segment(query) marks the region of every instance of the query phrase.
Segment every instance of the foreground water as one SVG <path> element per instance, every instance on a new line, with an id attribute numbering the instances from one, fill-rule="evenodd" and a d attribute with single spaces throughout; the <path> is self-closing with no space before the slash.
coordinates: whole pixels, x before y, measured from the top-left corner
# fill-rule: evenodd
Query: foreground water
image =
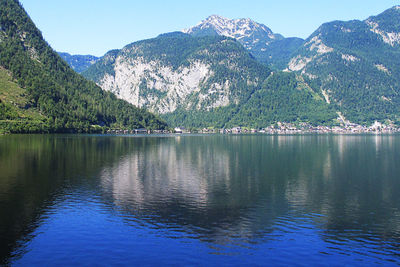
<path id="1" fill-rule="evenodd" d="M 166 136 L 162 137 L 92 136 L 39 136 L 2 136 L 0 140 L 0 264 L 53 266 L 96 265 L 242 265 L 246 264 L 269 265 L 400 265 L 400 136 L 380 136 L 368 135 L 346 136 L 313 135 L 303 136 Z"/>

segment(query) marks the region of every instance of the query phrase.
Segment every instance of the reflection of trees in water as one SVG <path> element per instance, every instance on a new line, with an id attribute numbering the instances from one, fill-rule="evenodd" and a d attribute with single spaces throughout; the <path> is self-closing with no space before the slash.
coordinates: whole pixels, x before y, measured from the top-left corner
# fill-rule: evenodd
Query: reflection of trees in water
<path id="1" fill-rule="evenodd" d="M 266 237 L 266 233 L 273 232 L 277 224 L 285 225 L 285 221 L 314 212 L 323 216 L 311 219 L 318 229 L 325 229 L 324 237 L 328 241 L 335 238 L 355 239 L 375 235 L 382 242 L 400 243 L 400 213 L 400 164 L 400 138 L 391 136 L 322 136 L 215 136 L 146 138 L 79 136 L 8 136 L 0 138 L 0 208 L 1 262 L 6 263 L 12 251 L 18 250 L 19 241 L 31 238 L 31 234 L 41 222 L 43 215 L 61 198 L 69 197 L 67 192 L 84 189 L 96 195 L 100 185 L 103 201 L 107 204 L 111 201 L 127 220 L 146 221 L 151 224 L 160 224 L 214 243 L 229 243 L 235 240 L 252 241 Z"/>
<path id="2" fill-rule="evenodd" d="M 214 137 L 184 137 L 165 139 L 156 146 L 150 147 L 146 146 L 129 154 L 111 168 L 105 168 L 102 172 L 102 183 L 105 195 L 112 198 L 118 208 L 132 216 L 147 218 L 150 224 L 167 223 L 173 228 L 177 225 L 194 232 L 204 239 L 217 241 L 222 235 L 240 238 L 253 238 L 262 237 L 266 231 L 272 231 L 275 221 L 290 212 L 300 216 L 311 213 L 322 214 L 314 222 L 329 231 L 347 234 L 350 239 L 355 233 L 347 230 L 355 229 L 366 232 L 372 231 L 380 237 L 398 235 L 398 206 L 399 187 L 392 188 L 400 182 L 394 180 L 399 170 L 394 159 L 397 142 L 391 137 L 382 137 L 377 140 L 375 136 L 273 136 L 267 137 L 245 136 L 218 136 Z M 383 228 L 373 228 L 374 224 L 379 224 Z"/>
<path id="3" fill-rule="evenodd" d="M 109 197 L 113 198 L 116 206 L 135 217 L 148 218 L 150 223 L 158 224 L 163 223 L 169 224 L 173 228 L 178 225 L 195 232 L 203 239 L 216 242 L 234 237 L 251 239 L 258 235 L 265 235 L 265 230 L 272 225 L 275 218 L 286 213 L 289 207 L 285 194 L 289 181 L 296 181 L 302 160 L 311 160 L 298 153 L 307 144 L 295 137 L 284 138 L 280 136 L 264 138 L 249 136 L 236 136 L 220 137 L 207 137 L 166 139 L 156 147 L 139 149 L 130 154 L 111 168 L 106 168 L 102 173 L 102 181 L 105 193 Z M 292 146 L 298 143 L 298 148 Z M 287 166 L 293 162 L 293 166 Z"/>
<path id="4" fill-rule="evenodd" d="M 399 141 L 397 136 L 391 136 L 354 135 L 353 136 L 333 136 L 327 143 L 329 150 L 323 155 L 324 161 L 311 168 L 315 172 L 309 176 L 299 177 L 299 183 L 293 186 L 289 199 L 294 203 L 307 211 L 323 215 L 323 219 L 317 219 L 318 227 L 325 229 L 325 240 L 368 240 L 378 243 L 400 244 L 400 181 L 399 177 L 400 167 Z M 321 173 L 319 167 L 323 167 Z"/>
<path id="5" fill-rule="evenodd" d="M 13 135 L 0 137 L 0 250 L 0 265 L 8 263 L 11 253 L 22 249 L 21 246 L 31 239 L 34 231 L 40 224 L 43 216 L 54 204 L 59 198 L 69 197 L 66 192 L 75 190 L 84 186 L 90 190 L 97 184 L 98 171 L 103 167 L 111 164 L 131 149 L 129 140 L 125 138 L 89 137 L 54 135 Z"/>
<path id="6" fill-rule="evenodd" d="M 400 230 L 399 226 L 400 218 L 400 165 L 399 145 L 398 136 L 396 141 L 394 136 L 337 136 L 338 143 L 344 144 L 344 150 L 339 159 L 331 156 L 331 171 L 327 177 L 334 177 L 324 184 L 328 189 L 326 195 L 327 206 L 320 211 L 327 216 L 325 226 L 328 236 L 335 238 L 363 239 L 368 240 L 375 234 L 381 239 L 373 241 L 377 243 L 389 241 L 393 244 L 400 244 Z"/>

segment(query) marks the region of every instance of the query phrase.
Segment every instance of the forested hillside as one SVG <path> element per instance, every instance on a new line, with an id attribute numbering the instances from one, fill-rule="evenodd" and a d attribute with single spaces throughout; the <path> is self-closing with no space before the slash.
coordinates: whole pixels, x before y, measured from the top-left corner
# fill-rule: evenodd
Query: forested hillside
<path id="1" fill-rule="evenodd" d="M 288 66 L 289 70 L 301 73 L 307 80 L 314 90 L 322 92 L 325 96 L 326 101 L 332 105 L 351 121 L 362 124 L 369 124 L 376 120 L 382 121 L 389 120 L 400 123 L 400 71 L 399 67 L 400 57 L 400 7 L 394 7 L 377 16 L 371 17 L 364 21 L 355 20 L 346 22 L 336 21 L 324 24 L 308 38 L 303 46 L 292 59 Z"/>
<path id="2" fill-rule="evenodd" d="M 87 132 L 104 127 L 131 128 L 147 127 L 152 128 L 163 128 L 167 125 L 153 114 L 133 106 L 125 101 L 116 98 L 113 94 L 104 91 L 94 83 L 86 80 L 72 70 L 44 40 L 41 33 L 36 27 L 17 0 L 1 0 L 0 5 L 0 66 L 10 75 L 8 79 L 2 70 L 4 80 L 10 79 L 16 86 L 24 91 L 25 105 L 17 111 L 9 105 L 19 105 L 9 100 L 7 94 L 2 93 L 0 109 L 0 125 L 4 131 L 19 132 Z M 34 110 L 35 114 L 40 114 L 36 119 L 28 120 L 22 119 L 24 109 L 28 112 Z M 13 88 L 6 85 L 6 90 Z"/>
<path id="3" fill-rule="evenodd" d="M 247 102 L 241 107 L 239 111 L 229 122 L 227 126 L 231 127 L 236 126 L 245 126 L 255 128 L 260 128 L 279 122 L 306 122 L 313 125 L 332 125 L 336 123 L 337 115 L 333 106 L 328 104 L 323 100 L 323 96 L 313 91 L 301 76 L 297 76 L 293 73 L 288 73 L 278 72 L 270 77 L 267 81 L 264 82 L 261 89 L 255 92 Z"/>

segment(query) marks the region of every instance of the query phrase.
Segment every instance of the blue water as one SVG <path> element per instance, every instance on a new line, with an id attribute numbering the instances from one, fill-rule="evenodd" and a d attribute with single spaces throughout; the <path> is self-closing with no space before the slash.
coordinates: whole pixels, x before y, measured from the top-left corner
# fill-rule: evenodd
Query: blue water
<path id="1" fill-rule="evenodd" d="M 0 136 L 0 205 L 1 263 L 19 266 L 86 266 L 135 265 L 145 266 L 164 265 L 205 265 L 209 266 L 232 265 L 294 265 L 298 266 L 321 265 L 337 266 L 350 265 L 400 265 L 400 136 L 376 136 L 372 135 L 344 136 L 313 135 L 303 136 L 153 136 L 149 137 L 49 135 L 45 136 Z"/>

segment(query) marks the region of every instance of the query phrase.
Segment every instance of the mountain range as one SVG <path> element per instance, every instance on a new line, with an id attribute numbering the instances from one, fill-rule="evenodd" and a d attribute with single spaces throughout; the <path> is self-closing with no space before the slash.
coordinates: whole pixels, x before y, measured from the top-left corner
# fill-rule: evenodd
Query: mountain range
<path id="1" fill-rule="evenodd" d="M 256 60 L 242 45 L 233 38 L 216 35 L 194 36 L 179 32 L 160 35 L 156 38 L 133 43 L 120 50 L 112 50 L 82 74 L 87 78 L 94 81 L 105 90 L 111 92 L 133 104 L 159 114 L 172 125 L 183 125 L 187 127 L 228 127 L 236 124 L 257 127 L 261 127 L 276 120 L 289 121 L 293 120 L 293 111 L 302 112 L 305 118 L 319 124 L 324 123 L 335 118 L 329 110 L 321 95 L 312 91 L 310 87 L 299 81 L 295 75 L 272 74 L 270 69 Z M 266 104 L 256 113 L 243 111 L 250 109 L 249 103 L 260 97 L 275 99 L 271 102 Z M 315 119 L 316 109 L 323 113 L 319 121 Z M 280 103 L 279 97 L 289 99 L 284 103 Z M 277 83 L 280 87 L 278 92 L 274 89 Z M 270 110 L 275 110 L 268 115 Z"/>
<path id="2" fill-rule="evenodd" d="M 163 130 L 166 126 L 164 119 L 170 126 L 203 127 L 215 127 L 220 128 L 238 126 L 261 128 L 279 122 L 309 123 L 315 125 L 335 125 L 351 123 L 370 124 L 375 121 L 400 124 L 400 78 L 398 64 L 400 57 L 400 7 L 396 6 L 363 21 L 335 21 L 323 24 L 305 40 L 298 38 L 286 38 L 274 32 L 266 26 L 248 19 L 228 19 L 215 15 L 208 17 L 197 25 L 179 32 L 166 33 L 151 39 L 134 42 L 121 49 L 111 50 L 102 57 L 84 56 L 75 56 L 64 53 L 57 53 L 51 49 L 17 0 L 3 0 L 0 5 L 0 128 L 13 132 L 44 132 L 87 131 L 112 128 L 129 129 L 144 127 Z M 83 77 L 76 73 L 82 72 Z"/>
<path id="3" fill-rule="evenodd" d="M 400 77 L 398 72 L 400 32 L 400 8 L 396 6 L 379 15 L 370 17 L 364 21 L 336 21 L 323 24 L 308 39 L 286 38 L 265 26 L 248 19 L 228 19 L 215 15 L 209 17 L 198 24 L 179 33 L 165 34 L 153 39 L 133 43 L 120 50 L 112 50 L 82 74 L 94 81 L 105 90 L 110 91 L 131 103 L 159 114 L 172 124 L 201 127 L 225 127 L 233 125 L 259 127 L 282 120 L 287 121 L 302 121 L 318 124 L 335 124 L 349 121 L 367 125 L 376 121 L 399 123 L 399 109 Z M 292 73 L 287 75 L 281 72 Z"/>

